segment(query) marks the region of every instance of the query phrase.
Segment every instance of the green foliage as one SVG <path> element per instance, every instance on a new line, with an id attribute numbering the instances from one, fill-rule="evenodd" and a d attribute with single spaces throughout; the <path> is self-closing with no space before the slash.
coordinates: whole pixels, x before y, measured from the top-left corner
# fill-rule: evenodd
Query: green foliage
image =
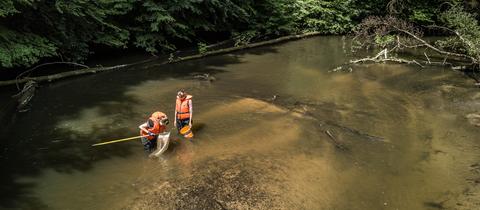
<path id="1" fill-rule="evenodd" d="M 207 44 L 203 43 L 204 42 L 201 42 L 197 43 L 198 52 L 203 55 L 206 54 L 206 53 L 208 50 Z"/>
<path id="2" fill-rule="evenodd" d="M 45 57 L 58 56 L 62 59 L 74 61 L 83 61 L 90 53 L 90 44 L 97 44 L 115 47 L 126 47 L 129 36 L 129 32 L 116 25 L 115 21 L 111 19 L 115 15 L 125 14 L 126 7 L 121 7 L 128 1 L 132 2 L 135 0 L 101 0 L 97 1 L 89 0 L 40 1 L 26 0 L 16 0 L 10 4 L 8 0 L 6 3 L 14 6 L 13 11 L 11 7 L 9 12 L 2 12 L 3 16 L 0 20 L 2 24 L 2 31 L 9 31 L 2 36 L 3 42 L 2 46 L 8 48 L 2 52 L 10 52 L 7 56 L 2 55 L 2 67 L 23 66 L 27 66 L 36 62 Z"/>
<path id="3" fill-rule="evenodd" d="M 12 1 L 10 0 L 2 0 L 4 1 L 0 1 L 0 17 L 4 17 L 11 14 L 19 12 L 16 10 Z"/>
<path id="4" fill-rule="evenodd" d="M 433 11 L 429 11 L 424 9 L 418 9 L 420 10 L 416 10 L 412 11 L 412 13 L 409 18 L 411 20 L 409 21 L 425 24 L 432 24 L 435 22 L 434 19 L 434 13 L 431 12 Z"/>
<path id="5" fill-rule="evenodd" d="M 252 41 L 311 31 L 318 31 L 327 34 L 341 34 L 348 33 L 364 18 L 370 15 L 385 15 L 389 13 L 419 24 L 427 24 L 448 22 L 444 19 L 440 20 L 438 15 L 445 10 L 446 5 L 459 5 L 462 0 L 429 0 L 421 1 L 399 0 L 277 0 L 103 0 L 57 0 L 53 1 L 37 0 L 1 0 L 0 5 L 0 67 L 30 66 L 45 58 L 82 62 L 92 53 L 93 46 L 119 48 L 137 47 L 151 53 L 169 53 L 176 50 L 178 46 L 189 46 L 214 40 L 211 35 L 232 36 L 236 46 L 248 44 Z M 475 36 L 476 30 L 473 16 L 452 17 L 453 22 L 466 21 L 463 26 L 451 23 L 456 26 L 465 27 L 464 35 L 475 46 L 477 42 Z M 378 44 L 389 44 L 391 37 L 377 37 Z M 473 4 L 467 7 L 473 13 L 477 13 L 478 7 Z M 468 50 L 465 46 L 457 43 L 456 47 Z M 470 54 L 478 53 L 470 50 Z"/>
<path id="6" fill-rule="evenodd" d="M 248 34 L 242 35 L 242 33 L 233 34 L 235 39 L 240 40 L 238 44 L 242 43 L 243 36 L 250 40 L 252 38 L 247 36 L 255 33 L 255 36 L 268 37 L 305 32 L 312 31 L 317 31 L 329 34 L 335 34 L 346 33 L 352 29 L 355 24 L 355 19 L 359 19 L 360 11 L 357 7 L 356 1 L 352 0 L 264 0 L 257 2 L 256 7 L 257 15 Z"/>
<path id="7" fill-rule="evenodd" d="M 169 42 L 168 34 L 173 38 L 182 38 L 186 40 L 190 39 L 181 32 L 186 30 L 186 26 L 176 21 L 176 20 L 165 7 L 168 6 L 150 0 L 146 0 L 139 6 L 135 12 L 141 14 L 135 18 L 135 22 L 131 29 L 135 34 L 135 38 L 134 43 L 136 47 L 144 48 L 147 52 L 154 53 L 158 52 L 157 48 L 170 50 L 174 50 L 175 46 Z M 188 5 L 184 5 L 184 8 L 193 9 Z"/>
<path id="8" fill-rule="evenodd" d="M 447 39 L 436 42 L 444 48 L 452 49 L 458 52 L 463 52 L 467 54 L 480 60 L 480 27 L 479 23 L 472 14 L 467 12 L 460 6 L 455 6 L 440 15 L 441 19 L 444 22 L 445 26 L 455 31 L 457 36 L 452 36 Z"/>
<path id="9" fill-rule="evenodd" d="M 134 14 L 140 14 L 135 18 L 135 22 L 128 27 L 134 32 L 134 45 L 152 53 L 172 51 L 176 49 L 175 43 L 190 43 L 203 39 L 197 35 L 203 32 L 214 32 L 231 31 L 238 25 L 244 25 L 248 23 L 249 17 L 253 12 L 251 5 L 253 1 L 229 0 L 207 0 L 203 1 L 191 0 L 181 0 L 159 1 L 146 0 L 139 5 L 135 6 Z"/>
<path id="10" fill-rule="evenodd" d="M 293 15 L 298 8 L 296 0 L 263 0 L 256 3 L 256 9 L 257 15 L 250 29 L 256 31 L 266 37 L 271 36 L 278 36 L 292 33 L 296 33 L 299 31 L 296 24 L 297 17 Z"/>
<path id="11" fill-rule="evenodd" d="M 293 15 L 298 18 L 297 22 L 298 28 L 304 31 L 318 31 L 332 34 L 345 33 L 351 30 L 354 25 L 353 18 L 359 15 L 359 11 L 354 8 L 353 0 L 334 0 L 328 1 L 306 0 L 296 1 L 297 7 L 298 8 Z"/>
<path id="12" fill-rule="evenodd" d="M 235 41 L 234 46 L 240 46 L 244 45 L 249 44 L 251 40 L 259 35 L 259 33 L 255 30 L 248 30 L 240 33 L 234 32 L 232 38 L 233 36 L 234 43 Z"/>
<path id="13" fill-rule="evenodd" d="M 12 67 L 20 65 L 27 67 L 38 62 L 40 58 L 45 57 L 57 55 L 55 54 L 56 49 L 54 45 L 46 39 L 37 35 L 33 34 L 25 33 L 17 33 L 4 28 L 0 26 L 0 65 L 4 67 Z"/>
<path id="14" fill-rule="evenodd" d="M 387 35 L 382 36 L 378 35 L 375 36 L 375 41 L 376 45 L 380 46 L 380 47 L 384 48 L 389 45 L 395 42 L 395 37 L 396 36 L 387 34 Z"/>

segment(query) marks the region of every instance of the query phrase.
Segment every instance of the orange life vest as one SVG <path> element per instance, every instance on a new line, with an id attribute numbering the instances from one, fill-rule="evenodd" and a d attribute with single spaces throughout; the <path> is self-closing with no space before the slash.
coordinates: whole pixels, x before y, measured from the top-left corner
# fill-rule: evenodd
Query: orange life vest
<path id="1" fill-rule="evenodd" d="M 166 130 L 166 126 L 164 125 L 160 125 L 160 123 L 158 123 L 158 119 L 156 117 L 152 116 L 153 117 L 148 118 L 154 122 L 154 126 L 150 128 L 146 128 L 148 131 L 154 133 L 156 135 L 158 135 Z M 149 136 L 148 133 L 147 133 L 141 129 L 140 131 L 140 135 L 145 136 L 146 136 L 147 139 L 152 140 L 157 136 Z"/>
<path id="2" fill-rule="evenodd" d="M 190 112 L 189 101 L 190 101 L 192 97 L 191 95 L 187 95 L 185 99 L 183 99 L 183 100 L 178 97 L 177 96 L 176 103 L 176 110 L 177 114 L 176 118 L 181 120 L 190 118 Z"/>

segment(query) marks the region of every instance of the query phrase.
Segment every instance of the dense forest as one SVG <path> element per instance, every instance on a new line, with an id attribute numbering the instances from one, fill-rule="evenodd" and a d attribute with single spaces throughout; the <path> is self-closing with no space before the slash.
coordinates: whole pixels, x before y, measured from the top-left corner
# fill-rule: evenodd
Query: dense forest
<path id="1" fill-rule="evenodd" d="M 0 4 L 0 69 L 24 69 L 45 61 L 64 61 L 83 62 L 99 48 L 114 49 L 141 49 L 152 54 L 168 53 L 184 47 L 199 46 L 224 40 L 233 39 L 239 44 L 286 35 L 315 31 L 327 34 L 349 34 L 367 17 L 394 17 L 415 25 L 421 31 L 435 35 L 445 35 L 441 31 L 429 29 L 423 26 L 434 25 L 456 29 L 470 34 L 470 48 L 451 44 L 439 47 L 457 47 L 461 51 L 474 51 L 478 54 L 480 43 L 480 27 L 478 23 L 480 6 L 480 0 L 427 0 L 423 1 L 401 0 L 223 0 L 43 0 L 2 0 Z M 376 39 L 380 42 L 388 41 L 389 36 Z"/>

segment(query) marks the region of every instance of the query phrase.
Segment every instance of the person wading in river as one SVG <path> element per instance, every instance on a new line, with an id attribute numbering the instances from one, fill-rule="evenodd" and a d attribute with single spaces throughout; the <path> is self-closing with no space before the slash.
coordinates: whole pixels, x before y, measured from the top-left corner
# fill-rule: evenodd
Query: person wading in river
<path id="1" fill-rule="evenodd" d="M 177 94 L 176 102 L 175 115 L 175 120 L 174 124 L 177 128 L 179 132 L 186 126 L 189 126 L 188 132 L 184 133 L 184 137 L 188 138 L 192 138 L 193 134 L 190 129 L 191 129 L 192 125 L 192 114 L 193 110 L 192 103 L 192 96 L 187 94 L 184 90 L 180 90 Z"/>
<path id="2" fill-rule="evenodd" d="M 144 146 L 145 151 L 149 153 L 155 150 L 155 149 L 157 145 L 157 139 L 159 134 L 165 132 L 166 130 L 166 126 L 168 123 L 168 116 L 163 113 L 158 111 L 153 113 L 149 119 L 143 124 L 139 126 L 140 131 L 140 135 L 145 136 L 141 138 L 141 141 Z"/>

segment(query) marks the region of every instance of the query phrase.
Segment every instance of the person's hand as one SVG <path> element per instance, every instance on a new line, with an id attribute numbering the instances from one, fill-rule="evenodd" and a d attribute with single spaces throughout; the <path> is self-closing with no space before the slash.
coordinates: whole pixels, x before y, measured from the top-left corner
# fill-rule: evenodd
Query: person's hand
<path id="1" fill-rule="evenodd" d="M 148 132 L 148 135 L 151 136 L 155 136 L 155 134 L 151 132 Z"/>
<path id="2" fill-rule="evenodd" d="M 189 126 L 191 129 L 192 125 L 191 121 L 189 121 L 189 122 Z"/>

